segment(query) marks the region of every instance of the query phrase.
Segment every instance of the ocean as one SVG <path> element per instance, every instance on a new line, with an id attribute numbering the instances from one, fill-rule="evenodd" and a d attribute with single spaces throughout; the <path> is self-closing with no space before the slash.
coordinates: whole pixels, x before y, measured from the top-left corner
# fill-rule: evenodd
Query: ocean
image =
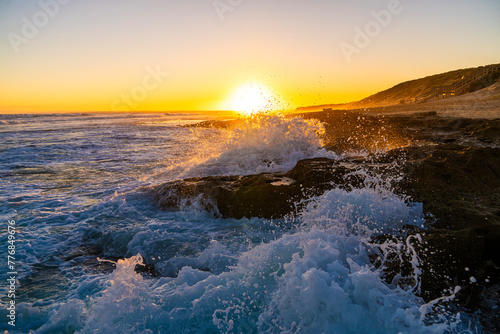
<path id="1" fill-rule="evenodd" d="M 251 217 L 239 219 L 221 217 L 215 205 L 210 209 L 195 198 L 175 210 L 159 210 L 148 191 L 152 186 L 192 177 L 239 175 L 289 171 L 299 160 L 318 157 L 340 158 L 324 148 L 322 140 L 323 125 L 317 121 L 273 115 L 252 118 L 233 129 L 185 126 L 205 120 L 210 116 L 193 114 L 41 114 L 37 115 L 0 115 L 0 205 L 1 289 L 0 328 L 11 333 L 452 333 L 480 333 L 481 329 L 472 317 L 453 306 L 453 290 L 440 299 L 426 303 L 418 296 L 419 260 L 411 245 L 419 235 L 403 238 L 406 248 L 393 246 L 412 258 L 411 283 L 404 287 L 386 281 L 381 267 L 374 265 L 371 256 L 376 251 L 371 241 L 374 236 L 386 233 L 398 234 L 404 226 L 413 225 L 426 228 L 422 205 L 395 193 L 382 176 L 372 178 L 363 189 L 349 190 L 334 188 L 307 200 L 296 215 L 273 220 Z"/>

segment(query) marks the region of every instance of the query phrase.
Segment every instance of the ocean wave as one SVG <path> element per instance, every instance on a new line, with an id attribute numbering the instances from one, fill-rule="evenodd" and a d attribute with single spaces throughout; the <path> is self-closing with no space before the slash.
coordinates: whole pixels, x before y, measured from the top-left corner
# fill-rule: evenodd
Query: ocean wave
<path id="1" fill-rule="evenodd" d="M 204 142 L 205 147 L 211 154 L 203 154 L 201 158 L 194 159 L 190 162 L 191 167 L 180 177 L 218 175 L 244 175 L 267 172 L 285 171 L 291 169 L 299 160 L 316 157 L 337 157 L 335 154 L 324 149 L 322 137 L 324 133 L 324 126 L 316 120 L 305 120 L 301 117 L 287 118 L 281 115 L 258 115 L 247 119 L 233 129 L 225 132 L 225 140 L 214 146 L 210 145 L 218 143 Z"/>
<path id="2" fill-rule="evenodd" d="M 1 120 L 0 118 L 0 124 L 6 125 L 15 124 L 22 124 L 22 121 L 16 120 Z"/>
<path id="3" fill-rule="evenodd" d="M 105 281 L 106 289 L 99 294 L 84 291 L 95 287 L 86 280 L 79 289 L 82 296 L 89 294 L 95 296 L 90 298 L 73 298 L 61 305 L 48 322 L 38 332 L 43 333 L 70 327 L 80 333 L 145 333 L 150 331 L 187 333 L 202 332 L 317 333 L 430 333 L 459 332 L 471 325 L 469 321 L 452 312 L 440 314 L 438 320 L 427 315 L 435 304 L 427 304 L 414 293 L 414 285 L 406 288 L 383 281 L 382 268 L 375 267 L 369 257 L 375 251 L 368 237 L 410 224 L 417 225 L 421 223 L 422 211 L 419 205 L 408 205 L 399 197 L 372 189 L 361 189 L 359 193 L 333 190 L 315 198 L 300 215 L 298 230 L 280 234 L 273 240 L 256 244 L 238 252 L 214 240 L 205 250 L 193 255 L 176 256 L 156 262 L 156 267 L 165 272 L 174 269 L 175 274 L 157 279 L 148 279 L 136 272 L 136 266 L 144 264 L 144 259 L 140 254 L 118 261 L 112 274 L 99 280 L 100 284 Z M 129 243 L 130 251 L 145 251 L 150 254 L 162 253 L 163 242 L 158 243 L 160 235 L 144 233 L 141 237 L 155 242 Z M 412 274 L 417 282 L 419 274 L 418 258 L 414 258 Z M 419 241 L 406 239 L 406 245 Z M 35 314 L 37 307 L 33 306 L 30 312 Z"/>

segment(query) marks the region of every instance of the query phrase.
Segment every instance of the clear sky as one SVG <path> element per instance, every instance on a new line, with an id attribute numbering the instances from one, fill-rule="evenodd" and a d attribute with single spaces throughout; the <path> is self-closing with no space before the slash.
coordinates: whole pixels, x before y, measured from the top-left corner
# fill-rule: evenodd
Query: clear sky
<path id="1" fill-rule="evenodd" d="M 500 0 L 400 0 L 338 0 L 38 0 L 0 0 L 0 111 L 11 112 L 143 110 L 155 111 L 231 109 L 231 98 L 240 86 L 251 83 L 264 85 L 284 100 L 288 108 L 315 104 L 347 102 L 360 99 L 404 81 L 460 68 L 473 67 L 500 62 Z"/>

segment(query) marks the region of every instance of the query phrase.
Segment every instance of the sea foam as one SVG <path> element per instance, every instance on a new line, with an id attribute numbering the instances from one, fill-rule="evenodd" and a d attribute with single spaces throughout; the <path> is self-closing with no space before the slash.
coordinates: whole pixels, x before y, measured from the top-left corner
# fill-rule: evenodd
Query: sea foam
<path id="1" fill-rule="evenodd" d="M 445 314 L 437 321 L 426 316 L 433 306 L 415 295 L 413 290 L 390 285 L 383 280 L 380 268 L 375 268 L 369 257 L 371 250 L 369 236 L 409 224 L 420 224 L 422 215 L 421 206 L 407 204 L 396 196 L 383 193 L 376 189 L 362 189 L 358 194 L 335 189 L 315 198 L 300 216 L 301 227 L 294 232 L 277 236 L 274 240 L 258 244 L 238 253 L 230 253 L 216 241 L 205 251 L 192 258 L 197 267 L 206 269 L 195 269 L 186 262 L 173 277 L 163 277 L 159 279 L 147 279 L 134 271 L 136 265 L 143 263 L 142 255 L 137 255 L 117 262 L 115 271 L 109 276 L 107 287 L 102 293 L 86 300 L 85 306 L 78 300 L 70 300 L 56 312 L 51 320 L 58 329 L 61 325 L 59 312 L 73 311 L 70 325 L 75 326 L 74 319 L 81 319 L 77 326 L 79 333 L 143 333 L 168 332 L 191 333 L 195 332 L 218 333 L 258 332 L 264 333 L 428 333 L 460 332 L 466 326 L 453 314 Z M 222 268 L 217 265 L 217 261 L 228 261 Z"/>
<path id="2" fill-rule="evenodd" d="M 282 115 L 256 115 L 245 120 L 230 131 L 225 132 L 224 140 L 218 142 L 210 141 L 203 144 L 204 159 L 197 158 L 190 162 L 193 166 L 181 176 L 234 175 L 245 175 L 266 172 L 286 171 L 294 167 L 298 160 L 309 158 L 326 156 L 336 158 L 335 154 L 324 149 L 322 137 L 325 131 L 323 126 L 318 120 L 306 120 L 300 117 L 287 118 Z M 207 149 L 212 153 L 207 155 Z"/>

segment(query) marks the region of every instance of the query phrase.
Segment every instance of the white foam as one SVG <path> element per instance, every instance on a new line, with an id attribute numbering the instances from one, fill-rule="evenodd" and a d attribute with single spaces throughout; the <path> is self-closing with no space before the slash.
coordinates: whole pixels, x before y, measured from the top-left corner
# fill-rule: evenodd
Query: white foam
<path id="1" fill-rule="evenodd" d="M 303 225 L 299 231 L 279 236 L 274 240 L 237 253 L 232 253 L 218 242 L 213 241 L 209 247 L 191 260 L 192 266 L 214 268 L 211 272 L 193 268 L 186 257 L 179 258 L 180 270 L 177 276 L 157 279 L 146 279 L 134 271 L 135 265 L 143 262 L 140 255 L 118 261 L 116 270 L 110 275 L 106 290 L 90 299 L 82 309 L 77 301 L 70 307 L 60 309 L 51 319 L 55 328 L 61 328 L 61 315 L 73 310 L 71 326 L 75 326 L 74 319 L 81 319 L 77 326 L 80 333 L 104 332 L 109 333 L 198 332 L 321 333 L 425 333 L 460 332 L 460 317 L 444 314 L 437 320 L 426 317 L 430 310 L 445 299 L 426 304 L 413 293 L 413 289 L 405 289 L 385 283 L 381 277 L 381 269 L 376 269 L 369 260 L 370 246 L 367 238 L 374 233 L 390 231 L 409 223 L 420 222 L 421 207 L 407 205 L 395 195 L 383 194 L 377 190 L 368 188 L 358 191 L 348 192 L 335 189 L 315 199 L 300 216 Z M 158 263 L 157 267 L 172 265 L 172 258 Z"/>
<path id="2" fill-rule="evenodd" d="M 281 115 L 259 115 L 247 119 L 231 131 L 226 132 L 226 141 L 219 148 L 214 142 L 204 143 L 212 149 L 213 154 L 204 160 L 192 160 L 196 164 L 182 176 L 231 175 L 243 175 L 266 172 L 285 171 L 294 167 L 297 162 L 302 159 L 317 157 L 336 157 L 336 155 L 323 149 L 323 142 L 321 138 L 325 131 L 323 126 L 318 120 L 305 120 L 300 117 L 286 118 Z M 204 153 L 202 156 L 207 157 Z"/>
<path id="3" fill-rule="evenodd" d="M 407 224 L 423 227 L 425 221 L 422 212 L 423 208 L 420 203 L 405 204 L 405 201 L 385 188 L 366 188 L 356 189 L 349 192 L 341 189 L 334 189 L 327 191 L 322 195 L 311 199 L 301 215 L 302 220 L 307 226 L 318 225 L 328 228 L 334 228 L 343 233 L 351 233 L 363 237 L 369 237 L 375 233 L 396 233 Z"/>

